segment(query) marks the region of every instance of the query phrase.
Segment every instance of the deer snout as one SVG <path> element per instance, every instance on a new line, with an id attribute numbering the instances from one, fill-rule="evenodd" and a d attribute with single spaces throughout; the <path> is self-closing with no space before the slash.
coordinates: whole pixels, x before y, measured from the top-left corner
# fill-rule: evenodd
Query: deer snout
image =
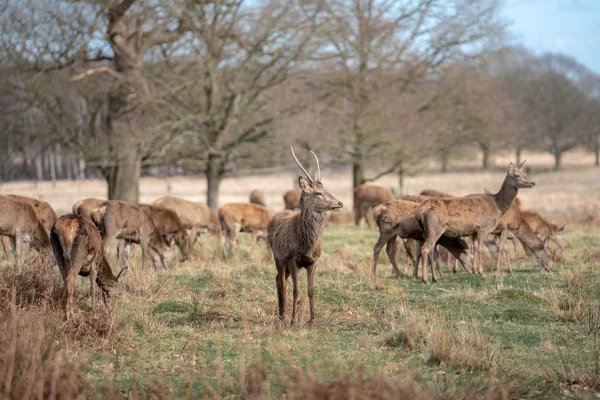
<path id="1" fill-rule="evenodd" d="M 532 186 L 535 186 L 536 185 L 534 181 L 531 181 Z"/>
<path id="2" fill-rule="evenodd" d="M 342 201 L 338 202 L 339 207 L 342 208 L 343 207 L 343 203 L 341 202 Z"/>

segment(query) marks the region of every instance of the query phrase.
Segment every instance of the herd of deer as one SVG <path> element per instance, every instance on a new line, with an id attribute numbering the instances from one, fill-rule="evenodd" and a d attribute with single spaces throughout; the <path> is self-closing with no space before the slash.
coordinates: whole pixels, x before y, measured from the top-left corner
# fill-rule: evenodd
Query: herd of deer
<path id="1" fill-rule="evenodd" d="M 327 211 L 339 211 L 344 206 L 323 186 L 318 157 L 313 153 L 316 163 L 316 177 L 312 177 L 300 163 L 291 148 L 293 158 L 304 175 L 299 177 L 299 189 L 287 192 L 284 197 L 286 210 L 271 216 L 267 209 L 262 191 L 253 190 L 248 203 L 230 203 L 220 208 L 217 215 L 207 205 L 171 196 L 160 197 L 151 204 L 133 204 L 122 201 L 89 198 L 74 203 L 72 213 L 58 217 L 47 202 L 16 195 L 0 196 L 0 233 L 7 258 L 10 239 L 17 269 L 22 264 L 22 243 L 27 242 L 38 251 L 53 250 L 64 284 L 64 300 L 67 318 L 73 310 L 73 296 L 77 276 L 88 276 L 93 306 L 95 283 L 100 287 L 104 303 L 110 307 L 118 291 L 118 284 L 127 271 L 125 266 L 115 277 L 106 256 L 106 248 L 118 238 L 117 258 L 120 265 L 128 265 L 132 242 L 142 247 L 142 269 L 148 256 L 155 270 L 171 267 L 175 259 L 174 246 L 179 248 L 182 261 L 188 260 L 195 244 L 202 246 L 201 233 L 211 232 L 219 237 L 224 248 L 236 252 L 238 232 L 252 233 L 252 249 L 259 239 L 267 241 L 275 260 L 279 318 L 285 322 L 287 279 L 292 276 L 293 294 L 291 325 L 296 324 L 296 308 L 299 292 L 299 269 L 306 268 L 310 311 L 309 325 L 314 321 L 314 280 L 316 263 L 320 256 Z M 396 261 L 398 242 L 401 238 L 414 269 L 413 279 L 417 279 L 419 263 L 422 267 L 422 281 L 428 283 L 427 265 L 431 267 L 432 281 L 437 282 L 434 263 L 443 279 L 440 263 L 443 252 L 456 258 L 454 273 L 458 262 L 470 273 L 483 275 L 482 250 L 485 244 L 496 259 L 498 270 L 509 237 L 520 240 L 527 252 L 533 254 L 544 272 L 551 269 L 549 239 L 564 249 L 563 228 L 550 223 L 535 212 L 522 210 L 517 194 L 518 189 L 534 187 L 522 169 L 523 163 L 516 166 L 511 163 L 499 192 L 456 197 L 431 190 L 423 191 L 420 195 L 395 198 L 389 189 L 371 185 L 359 185 L 354 192 L 355 224 L 359 224 L 371 214 L 379 229 L 379 238 L 374 246 L 371 270 L 374 279 L 379 256 L 384 244 L 396 276 L 401 276 Z M 472 237 L 473 254 L 464 238 Z M 510 273 L 513 267 L 507 257 Z"/>

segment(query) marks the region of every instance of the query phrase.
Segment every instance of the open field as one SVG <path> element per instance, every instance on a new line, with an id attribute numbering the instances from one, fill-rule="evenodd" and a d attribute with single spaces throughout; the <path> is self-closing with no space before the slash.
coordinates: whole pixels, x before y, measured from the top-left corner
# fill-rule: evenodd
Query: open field
<path id="1" fill-rule="evenodd" d="M 522 190 L 519 195 L 525 208 L 534 208 L 557 223 L 600 223 L 600 181 L 598 168 L 577 166 L 577 161 L 590 156 L 580 152 L 571 152 L 565 158 L 565 170 L 557 172 L 548 172 L 548 163 L 553 160 L 545 154 L 525 154 L 524 158 L 530 159 L 527 164 L 531 167 L 530 178 L 537 182 L 535 190 Z M 458 195 L 483 192 L 484 187 L 494 191 L 498 190 L 505 174 L 506 166 L 511 161 L 511 156 L 498 156 L 496 163 L 502 166 L 483 173 L 474 165 L 465 164 L 460 172 L 440 173 L 424 172 L 420 175 L 405 178 L 404 194 L 414 194 L 426 188 L 433 188 Z M 60 213 L 68 212 L 77 200 L 88 197 L 106 198 L 106 182 L 101 180 L 76 181 L 40 182 L 8 182 L 0 187 L 0 194 L 19 194 L 46 200 Z M 297 187 L 297 170 L 295 166 L 287 171 L 228 178 L 223 181 L 220 192 L 220 205 L 232 202 L 247 202 L 249 193 L 253 189 L 259 188 L 264 190 L 268 208 L 274 212 L 284 208 L 282 197 L 286 191 Z M 148 203 L 165 194 L 171 194 L 195 201 L 206 201 L 206 182 L 204 177 L 174 177 L 170 178 L 142 178 L 140 188 L 141 202 Z M 323 172 L 325 186 L 350 209 L 353 203 L 350 168 L 332 169 L 324 167 Z M 373 183 L 398 189 L 398 178 L 392 174 Z"/>
<path id="2" fill-rule="evenodd" d="M 378 236 L 374 230 L 332 225 L 325 230 L 324 253 L 318 264 L 315 293 L 317 316 L 316 327 L 282 328 L 276 321 L 275 268 L 263 246 L 255 255 L 248 254 L 249 239 L 242 236 L 241 255 L 226 261 L 216 256 L 216 241 L 210 237 L 202 256 L 175 269 L 157 274 L 140 270 L 137 264 L 125 279 L 124 292 L 118 300 L 115 318 L 91 315 L 87 280 L 80 278 L 79 318 L 65 325 L 59 305 L 56 267 L 30 258 L 29 270 L 44 276 L 51 290 L 42 290 L 33 301 L 32 287 L 44 286 L 32 275 L 18 275 L 3 263 L 0 285 L 0 314 L 2 327 L 0 376 L 5 376 L 13 353 L 23 358 L 38 357 L 37 372 L 48 370 L 46 378 L 68 394 L 67 388 L 97 397 L 160 398 L 182 397 L 307 398 L 331 396 L 342 399 L 351 395 L 389 399 L 410 394 L 423 398 L 551 398 L 562 396 L 591 399 L 600 396 L 600 227 L 567 228 L 566 263 L 555 264 L 552 273 L 542 275 L 534 261 L 521 258 L 515 261 L 516 274 L 490 272 L 483 278 L 464 273 L 448 274 L 442 283 L 427 286 L 407 279 L 390 279 L 391 267 L 382 255 L 377 286 L 368 276 L 372 246 Z M 301 272 L 300 322 L 308 319 L 305 279 Z M 14 306 L 10 306 L 10 285 L 20 287 Z M 21 358 L 22 377 L 25 381 L 32 373 Z M 71 367 L 80 373 L 68 379 Z"/>

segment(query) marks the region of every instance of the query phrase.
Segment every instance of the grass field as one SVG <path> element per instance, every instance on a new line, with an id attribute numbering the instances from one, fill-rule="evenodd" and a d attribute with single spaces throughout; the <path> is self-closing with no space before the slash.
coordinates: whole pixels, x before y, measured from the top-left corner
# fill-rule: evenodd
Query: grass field
<path id="1" fill-rule="evenodd" d="M 325 230 L 324 253 L 318 264 L 315 293 L 317 321 L 312 329 L 303 325 L 308 316 L 305 275 L 301 273 L 300 327 L 281 326 L 276 319 L 275 268 L 264 247 L 249 255 L 248 237 L 242 237 L 241 255 L 225 260 L 217 256 L 215 239 L 208 238 L 203 255 L 172 270 L 158 273 L 142 271 L 135 264 L 127 277 L 113 317 L 91 314 L 87 280 L 81 279 L 78 317 L 64 324 L 55 267 L 31 255 L 26 272 L 20 274 L 3 264 L 0 282 L 0 384 L 5 391 L 10 381 L 12 398 L 24 398 L 28 391 L 61 392 L 65 397 L 152 398 L 282 398 L 456 398 L 599 398 L 600 386 L 600 226 L 584 226 L 567 228 L 566 262 L 554 265 L 552 273 L 542 275 L 534 261 L 518 256 L 515 274 L 488 272 L 485 277 L 447 272 L 444 282 L 428 286 L 405 279 L 391 279 L 391 267 L 383 254 L 378 270 L 377 286 L 368 275 L 372 247 L 378 236 L 374 230 L 332 225 Z M 13 301 L 11 287 L 16 287 Z"/>

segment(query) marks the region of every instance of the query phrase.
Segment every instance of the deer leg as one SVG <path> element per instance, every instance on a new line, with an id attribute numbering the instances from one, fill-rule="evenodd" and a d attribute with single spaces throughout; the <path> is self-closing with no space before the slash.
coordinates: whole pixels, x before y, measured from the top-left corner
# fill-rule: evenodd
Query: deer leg
<path id="1" fill-rule="evenodd" d="M 438 261 L 437 259 L 439 258 L 437 253 L 436 246 L 435 244 L 429 253 L 429 258 L 428 262 L 431 270 L 432 276 L 432 282 L 437 284 L 438 280 L 435 273 L 435 268 Z M 424 274 L 426 274 L 426 271 L 424 271 Z"/>
<path id="2" fill-rule="evenodd" d="M 441 264 L 441 257 L 438 250 L 437 249 L 437 244 L 434 248 L 434 259 L 436 267 L 437 270 L 441 280 L 445 279 L 444 278 L 443 270 Z M 433 282 L 437 282 L 435 279 L 435 275 L 433 275 Z"/>
<path id="3" fill-rule="evenodd" d="M 19 269 L 22 265 L 22 256 L 23 242 L 23 238 L 21 234 L 17 233 L 14 238 L 13 241 L 13 248 L 15 256 L 15 267 Z"/>
<path id="4" fill-rule="evenodd" d="M 479 274 L 484 277 L 483 260 L 483 256 L 482 258 L 483 253 L 482 251 L 484 244 L 484 240 L 487 235 L 483 234 L 477 234 L 476 247 L 476 252 L 479 268 Z"/>
<path id="5" fill-rule="evenodd" d="M 414 265 L 415 261 L 415 255 L 413 252 L 413 248 L 412 244 L 413 240 L 411 239 L 402 239 L 402 241 L 407 257 L 407 264 L 410 265 Z"/>
<path id="6" fill-rule="evenodd" d="M 398 236 L 394 236 L 388 240 L 386 248 L 386 253 L 392 265 L 394 275 L 398 278 L 402 275 L 399 269 L 396 261 L 398 248 Z"/>
<path id="7" fill-rule="evenodd" d="M 508 261 L 508 255 L 506 251 L 507 249 L 507 242 L 508 230 L 504 229 L 501 233 L 499 240 L 499 244 L 498 257 L 497 261 L 496 270 L 499 271 L 500 269 L 501 262 L 503 255 Z"/>
<path id="8" fill-rule="evenodd" d="M 416 280 L 418 277 L 418 271 L 419 265 L 421 258 L 421 253 L 423 242 L 421 241 L 416 241 L 416 252 L 415 256 L 412 261 L 413 265 L 413 271 L 412 280 Z"/>
<path id="9" fill-rule="evenodd" d="M 2 236 L 1 240 L 3 248 L 3 250 L 6 256 L 7 262 L 10 263 L 10 246 L 11 248 L 10 240 L 8 237 L 4 236 Z"/>
<path id="10" fill-rule="evenodd" d="M 388 242 L 388 238 L 386 234 L 380 233 L 380 236 L 374 246 L 373 253 L 373 255 L 371 267 L 371 273 L 372 277 L 376 278 L 376 270 L 380 253 L 384 245 Z"/>
<path id="11" fill-rule="evenodd" d="M 370 207 L 364 207 L 362 214 L 363 214 L 366 224 L 369 230 L 370 229 L 372 228 L 369 216 L 370 213 L 369 212 Z"/>
<path id="12" fill-rule="evenodd" d="M 278 299 L 279 315 L 279 319 L 283 322 L 285 322 L 286 295 L 287 268 L 281 261 L 275 260 L 278 273 L 276 277 L 276 283 Z"/>
<path id="13" fill-rule="evenodd" d="M 90 272 L 89 276 L 90 282 L 90 294 L 92 310 L 94 310 L 95 302 L 95 287 L 97 275 L 97 270 L 96 268 L 93 264 L 90 268 Z"/>
<path id="14" fill-rule="evenodd" d="M 297 303 L 298 299 L 299 291 L 298 268 L 294 261 L 292 261 L 290 268 L 293 286 L 293 300 L 292 309 L 291 326 L 295 326 L 296 322 Z"/>
<path id="15" fill-rule="evenodd" d="M 314 307 L 314 275 L 316 268 L 315 264 L 311 264 L 307 269 L 307 288 L 309 301 L 310 313 L 310 318 L 307 325 L 312 326 L 315 318 Z"/>

